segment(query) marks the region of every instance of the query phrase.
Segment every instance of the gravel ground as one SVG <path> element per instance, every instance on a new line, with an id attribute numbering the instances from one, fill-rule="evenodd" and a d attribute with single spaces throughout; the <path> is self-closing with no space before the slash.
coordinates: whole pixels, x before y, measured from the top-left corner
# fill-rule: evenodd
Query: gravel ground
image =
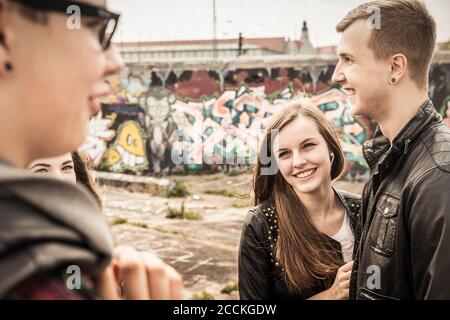
<path id="1" fill-rule="evenodd" d="M 183 275 L 185 291 L 184 295 L 186 299 L 192 299 L 195 294 L 210 294 L 216 299 L 239 299 L 236 289 L 227 294 L 221 292 L 225 287 L 234 288 L 237 283 L 237 256 L 242 223 L 250 205 L 249 195 L 251 180 L 250 174 L 231 176 L 223 174 L 213 174 L 201 176 L 175 176 L 170 178 L 184 183 L 191 194 L 184 198 L 167 198 L 151 196 L 149 194 L 132 192 L 121 189 L 109 187 L 101 187 L 106 214 L 111 223 L 111 229 L 117 244 L 134 246 L 137 250 L 149 250 L 154 252 L 165 261 L 177 269 Z M 193 215 L 198 215 L 198 220 L 182 219 L 170 219 L 166 217 L 169 208 L 180 209 L 182 205 Z M 334 186 L 352 192 L 361 193 L 364 184 L 339 181 Z M 215 192 L 220 194 L 208 194 L 204 192 Z"/>

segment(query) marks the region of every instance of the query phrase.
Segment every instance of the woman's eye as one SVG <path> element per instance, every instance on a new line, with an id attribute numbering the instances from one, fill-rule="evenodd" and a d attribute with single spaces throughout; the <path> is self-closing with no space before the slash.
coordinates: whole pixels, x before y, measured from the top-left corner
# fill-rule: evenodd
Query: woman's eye
<path id="1" fill-rule="evenodd" d="M 281 152 L 279 155 L 280 158 L 283 158 L 287 156 L 288 154 L 288 152 Z"/>
<path id="2" fill-rule="evenodd" d="M 43 169 L 38 169 L 33 172 L 34 173 L 47 173 L 48 172 L 47 169 L 41 168 Z"/>
<path id="3" fill-rule="evenodd" d="M 348 65 L 349 64 L 353 63 L 353 60 L 347 57 L 346 56 L 345 61 Z"/>
<path id="4" fill-rule="evenodd" d="M 61 169 L 64 171 L 72 171 L 73 170 L 73 166 L 68 165 L 66 166 L 65 166 Z"/>
<path id="5" fill-rule="evenodd" d="M 304 145 L 304 148 L 310 148 L 316 145 L 312 143 L 308 143 Z"/>

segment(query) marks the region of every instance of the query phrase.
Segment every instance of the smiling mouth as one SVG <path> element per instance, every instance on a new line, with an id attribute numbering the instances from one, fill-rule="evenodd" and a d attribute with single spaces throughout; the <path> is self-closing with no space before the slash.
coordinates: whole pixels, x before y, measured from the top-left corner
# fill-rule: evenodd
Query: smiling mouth
<path id="1" fill-rule="evenodd" d="M 298 173 L 294 175 L 293 176 L 297 178 L 306 178 L 314 174 L 317 170 L 317 168 L 313 168 L 313 169 L 306 170 Z"/>
<path id="2" fill-rule="evenodd" d="M 135 155 L 124 149 L 122 146 L 118 145 L 117 148 L 118 153 L 121 155 L 122 159 L 122 160 L 125 164 L 130 166 L 133 167 L 136 165 L 140 165 L 144 164 L 145 160 L 143 156 L 141 156 Z"/>
<path id="3" fill-rule="evenodd" d="M 101 106 L 100 99 L 92 97 L 90 97 L 89 100 L 89 104 L 91 112 L 91 115 L 95 115 L 96 114 L 101 110 Z"/>

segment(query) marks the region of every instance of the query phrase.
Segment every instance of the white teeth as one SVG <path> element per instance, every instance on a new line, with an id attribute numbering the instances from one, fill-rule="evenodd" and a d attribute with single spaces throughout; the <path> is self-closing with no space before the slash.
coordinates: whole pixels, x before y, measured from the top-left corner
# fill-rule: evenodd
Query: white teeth
<path id="1" fill-rule="evenodd" d="M 302 178 L 307 177 L 311 175 L 315 172 L 316 169 L 313 169 L 306 171 L 296 174 L 295 177 L 297 177 Z"/>

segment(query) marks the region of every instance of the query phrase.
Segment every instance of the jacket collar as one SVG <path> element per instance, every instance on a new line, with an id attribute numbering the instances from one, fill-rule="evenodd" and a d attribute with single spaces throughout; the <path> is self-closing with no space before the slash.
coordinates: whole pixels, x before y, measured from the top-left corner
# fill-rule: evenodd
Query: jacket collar
<path id="1" fill-rule="evenodd" d="M 353 229 L 356 227 L 356 219 L 359 213 L 360 209 L 360 198 L 357 196 L 353 194 L 340 190 L 338 190 L 333 187 L 332 188 L 335 193 L 339 198 L 345 209 L 347 214 L 348 215 Z"/>
<path id="2" fill-rule="evenodd" d="M 95 201 L 88 191 L 75 185 L 56 179 L 30 174 L 0 160 L 0 210 L 2 221 L 0 225 L 0 274 L 2 278 L 0 282 L 0 298 L 17 285 L 29 277 L 60 268 L 76 262 L 86 275 L 95 275 L 101 272 L 110 263 L 114 243 L 105 217 L 99 209 Z"/>
<path id="3" fill-rule="evenodd" d="M 432 102 L 428 97 L 427 99 L 422 105 L 417 113 L 407 124 L 394 139 L 391 146 L 389 139 L 383 135 L 378 124 L 373 139 L 366 141 L 363 146 L 363 154 L 371 170 L 374 171 L 379 163 L 383 163 L 388 159 L 394 157 L 400 153 L 407 153 L 409 147 L 426 127 L 433 122 L 438 122 L 442 120 L 442 117 L 436 112 Z"/>

